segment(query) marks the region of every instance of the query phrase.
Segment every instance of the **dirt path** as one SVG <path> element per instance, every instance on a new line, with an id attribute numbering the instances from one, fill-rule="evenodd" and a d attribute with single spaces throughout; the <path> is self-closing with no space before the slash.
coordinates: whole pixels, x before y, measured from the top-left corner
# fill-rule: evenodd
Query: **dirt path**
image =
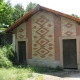
<path id="1" fill-rule="evenodd" d="M 44 80 L 80 80 L 80 71 L 65 71 L 63 72 L 59 72 L 51 73 L 47 73 L 42 76 L 44 76 Z"/>

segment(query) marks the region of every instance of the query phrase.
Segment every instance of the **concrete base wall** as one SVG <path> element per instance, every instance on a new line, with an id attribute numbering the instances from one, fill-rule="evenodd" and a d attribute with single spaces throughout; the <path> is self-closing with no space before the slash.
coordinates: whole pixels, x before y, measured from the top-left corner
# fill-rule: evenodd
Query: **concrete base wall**
<path id="1" fill-rule="evenodd" d="M 49 67 L 53 68 L 58 66 L 62 66 L 60 64 L 60 61 L 52 60 L 43 60 L 45 59 L 41 60 L 33 59 L 28 59 L 28 63 L 29 65 L 38 66 L 45 67 Z"/>

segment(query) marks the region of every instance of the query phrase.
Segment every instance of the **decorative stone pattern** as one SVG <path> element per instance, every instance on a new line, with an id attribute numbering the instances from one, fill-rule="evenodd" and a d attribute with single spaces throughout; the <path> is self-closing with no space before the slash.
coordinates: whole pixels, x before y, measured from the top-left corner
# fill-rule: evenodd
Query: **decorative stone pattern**
<path id="1" fill-rule="evenodd" d="M 63 17 L 61 17 L 61 26 L 62 36 L 76 36 L 76 29 L 77 23 L 74 21 L 70 19 Z"/>
<path id="2" fill-rule="evenodd" d="M 54 22 L 53 24 L 54 20 L 53 22 L 53 16 L 52 18 L 53 14 L 45 11 L 42 11 L 37 13 L 32 17 L 32 57 L 36 59 L 54 59 Z"/>
<path id="3" fill-rule="evenodd" d="M 17 39 L 26 39 L 26 23 L 25 22 L 23 23 L 18 27 L 17 28 Z"/>

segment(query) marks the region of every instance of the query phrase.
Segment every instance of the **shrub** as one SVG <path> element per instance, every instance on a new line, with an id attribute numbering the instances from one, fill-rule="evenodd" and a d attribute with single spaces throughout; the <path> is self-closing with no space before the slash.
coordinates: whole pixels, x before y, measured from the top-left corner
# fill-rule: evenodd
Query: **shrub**
<path id="1" fill-rule="evenodd" d="M 48 68 L 49 72 L 56 72 L 63 71 L 63 68 L 59 66 L 52 68 L 50 67 Z"/>
<path id="2" fill-rule="evenodd" d="M 31 72 L 42 73 L 47 72 L 49 70 L 47 69 L 49 68 L 45 67 L 34 66 L 30 66 L 28 65 L 27 69 L 31 71 Z"/>
<path id="3" fill-rule="evenodd" d="M 4 46 L 0 48 L 0 67 L 7 67 L 5 68 L 11 67 L 14 62 L 17 62 L 15 60 L 15 56 L 13 51 L 12 50 L 12 45 L 6 45 L 8 46 Z"/>
<path id="4" fill-rule="evenodd" d="M 9 33 L 0 32 L 0 46 L 3 45 L 1 46 L 5 45 L 12 44 L 12 35 Z"/>
<path id="5" fill-rule="evenodd" d="M 8 60 L 5 56 L 0 55 L 0 67 L 6 67 L 7 68 L 12 67 L 12 62 Z"/>
<path id="6" fill-rule="evenodd" d="M 63 68 L 59 66 L 58 65 L 55 69 L 57 70 L 55 71 L 63 71 Z"/>

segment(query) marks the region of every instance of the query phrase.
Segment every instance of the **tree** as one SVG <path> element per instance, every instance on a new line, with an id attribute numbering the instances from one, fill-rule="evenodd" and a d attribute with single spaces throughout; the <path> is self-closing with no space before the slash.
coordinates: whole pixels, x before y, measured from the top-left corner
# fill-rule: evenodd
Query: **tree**
<path id="1" fill-rule="evenodd" d="M 26 9 L 25 13 L 27 13 L 31 10 L 35 8 L 37 4 L 35 3 L 30 2 L 27 6 Z"/>
<path id="2" fill-rule="evenodd" d="M 16 4 L 13 9 L 13 14 L 12 12 L 13 20 L 15 22 L 24 15 L 24 9 L 22 5 L 18 4 Z"/>
<path id="3" fill-rule="evenodd" d="M 7 25 L 11 25 L 13 21 L 12 18 L 12 8 L 10 2 L 8 1 L 9 2 L 4 3 L 6 2 L 3 3 L 2 1 L 2 5 L 0 7 L 1 8 L 0 11 L 0 27 L 3 27 Z"/>
<path id="4" fill-rule="evenodd" d="M 4 1 L 2 0 L 0 0 L 0 14 L 3 10 L 4 4 Z"/>

